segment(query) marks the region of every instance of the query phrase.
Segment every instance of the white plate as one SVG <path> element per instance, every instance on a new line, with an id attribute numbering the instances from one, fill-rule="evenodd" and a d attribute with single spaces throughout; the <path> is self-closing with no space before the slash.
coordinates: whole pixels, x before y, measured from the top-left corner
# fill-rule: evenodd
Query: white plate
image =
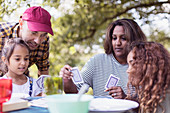
<path id="1" fill-rule="evenodd" d="M 89 110 L 92 111 L 122 111 L 131 110 L 129 109 L 137 108 L 139 105 L 137 102 L 129 100 L 120 99 L 116 99 L 100 98 L 97 98 L 93 99 L 90 103 Z"/>

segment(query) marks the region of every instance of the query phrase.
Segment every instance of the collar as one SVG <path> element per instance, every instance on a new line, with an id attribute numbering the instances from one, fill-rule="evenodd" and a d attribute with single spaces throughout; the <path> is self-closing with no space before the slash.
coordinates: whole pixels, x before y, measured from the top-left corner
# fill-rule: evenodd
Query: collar
<path id="1" fill-rule="evenodd" d="M 128 62 L 127 64 L 120 64 L 114 56 L 113 54 L 110 54 L 114 62 L 119 66 L 128 66 Z"/>

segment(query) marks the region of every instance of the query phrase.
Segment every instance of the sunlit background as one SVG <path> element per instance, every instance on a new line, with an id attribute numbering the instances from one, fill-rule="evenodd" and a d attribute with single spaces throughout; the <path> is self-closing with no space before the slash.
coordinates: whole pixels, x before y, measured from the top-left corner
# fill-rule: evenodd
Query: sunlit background
<path id="1" fill-rule="evenodd" d="M 170 52 L 170 1 L 166 0 L 131 0 L 127 1 L 121 0 L 0 0 L 1 4 L 0 21 L 18 22 L 19 18 L 26 9 L 31 6 L 40 6 L 44 8 L 49 11 L 52 17 L 52 25 L 54 32 L 54 36 L 50 36 L 50 72 L 50 76 L 58 75 L 61 68 L 66 64 L 79 67 L 80 71 L 83 66 L 89 59 L 93 55 L 104 52 L 103 47 L 103 42 L 105 38 L 105 31 L 108 25 L 113 21 L 120 18 L 131 18 L 135 20 L 139 24 L 146 35 L 149 41 L 156 41 L 162 43 Z M 37 78 L 37 69 L 35 65 L 30 68 L 31 76 Z"/>

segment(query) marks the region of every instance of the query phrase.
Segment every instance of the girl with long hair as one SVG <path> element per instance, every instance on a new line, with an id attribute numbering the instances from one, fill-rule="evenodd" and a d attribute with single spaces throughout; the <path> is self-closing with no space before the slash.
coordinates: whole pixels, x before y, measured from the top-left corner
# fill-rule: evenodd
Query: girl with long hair
<path id="1" fill-rule="evenodd" d="M 29 56 L 30 58 L 29 52 L 30 54 L 28 46 L 21 38 L 16 38 L 14 39 L 10 39 L 6 41 L 6 45 L 5 43 L 3 50 L 2 48 L 1 61 L 1 70 L 4 74 L 3 78 L 11 78 L 13 83 L 12 86 L 13 90 L 12 91 L 12 95 L 16 93 L 19 94 L 25 94 L 32 97 L 35 96 L 41 96 L 43 91 L 43 89 L 42 84 L 38 84 L 37 80 L 27 76 L 23 73 L 27 70 L 29 63 Z"/>
<path id="2" fill-rule="evenodd" d="M 127 70 L 128 75 L 129 73 L 128 80 L 128 86 L 132 86 L 136 88 L 136 93 L 133 95 L 128 94 L 127 98 L 130 99 L 134 99 L 134 95 L 138 95 L 137 96 L 136 100 L 138 101 L 140 105 L 139 109 L 139 113 L 166 113 L 170 112 L 170 55 L 168 51 L 164 48 L 164 46 L 158 43 L 154 42 L 140 42 L 136 43 L 132 43 L 132 49 L 128 55 L 127 61 L 128 61 L 129 66 Z"/>

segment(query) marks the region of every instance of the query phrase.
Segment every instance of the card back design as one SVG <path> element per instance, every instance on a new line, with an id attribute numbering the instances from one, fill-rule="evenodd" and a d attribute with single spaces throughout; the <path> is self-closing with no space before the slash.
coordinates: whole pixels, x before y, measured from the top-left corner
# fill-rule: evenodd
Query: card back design
<path id="1" fill-rule="evenodd" d="M 42 89 L 43 87 L 44 89 L 44 78 L 47 77 L 52 77 L 49 75 L 41 75 L 36 81 L 38 87 Z"/>
<path id="2" fill-rule="evenodd" d="M 78 67 L 73 67 L 71 71 L 73 74 L 73 78 L 72 79 L 74 83 L 75 84 L 84 83 L 82 76 L 81 77 L 80 72 L 78 68 Z"/>
<path id="3" fill-rule="evenodd" d="M 120 79 L 112 74 L 109 76 L 108 82 L 107 80 L 105 87 L 107 89 L 113 86 L 117 86 L 119 80 Z"/>

